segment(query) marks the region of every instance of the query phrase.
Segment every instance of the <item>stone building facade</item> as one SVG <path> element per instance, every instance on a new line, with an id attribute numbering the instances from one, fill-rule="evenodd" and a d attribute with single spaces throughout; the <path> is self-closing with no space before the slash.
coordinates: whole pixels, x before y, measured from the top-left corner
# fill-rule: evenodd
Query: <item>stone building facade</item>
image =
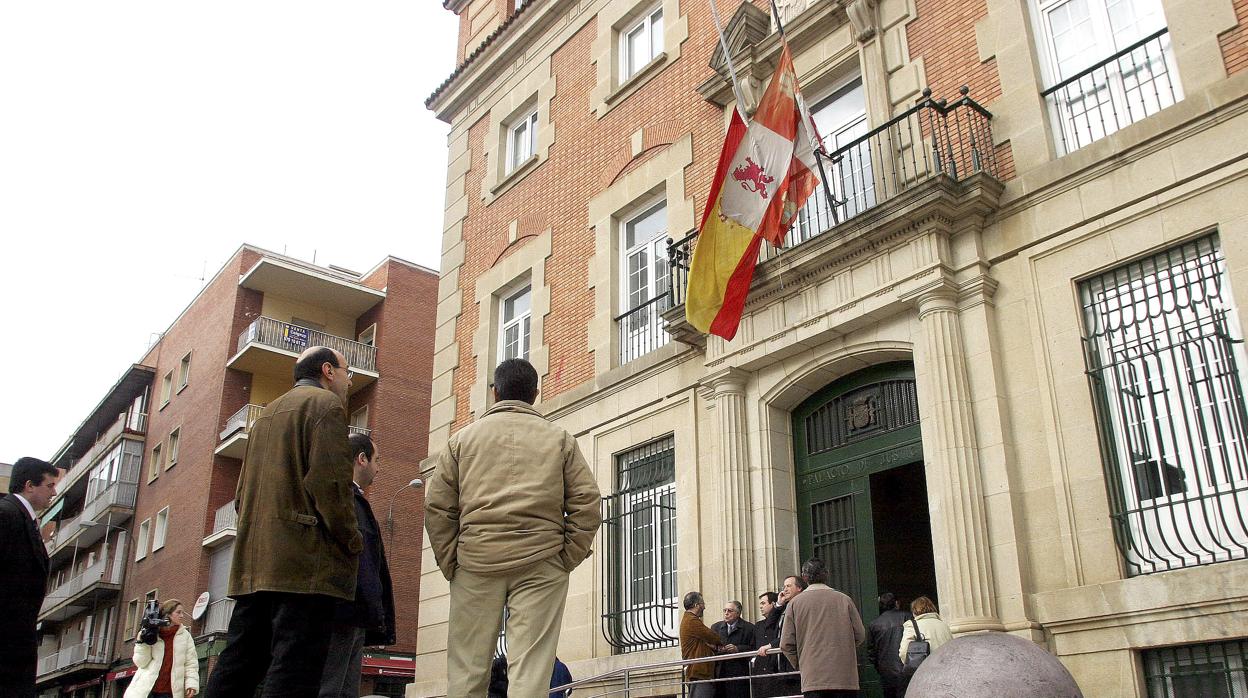
<path id="1" fill-rule="evenodd" d="M 1248 3 L 1243 0 L 797 0 L 778 3 L 800 80 L 826 148 L 824 190 L 806 207 L 784 250 L 764 249 L 738 334 L 731 342 L 698 334 L 683 318 L 688 259 L 734 98 L 707 2 L 680 0 L 446 0 L 461 22 L 460 64 L 427 103 L 451 128 L 430 424 L 431 453 L 487 406 L 490 369 L 503 357 L 527 355 L 541 374 L 541 410 L 577 435 L 604 493 L 604 526 L 593 557 L 573 573 L 559 653 L 579 679 L 679 655 L 671 639 L 681 594 L 697 588 L 714 600 L 752 602 L 814 553 L 832 562 L 834 579 L 871 619 L 878 592 L 933 596 L 956 633 L 1001 630 L 1033 640 L 1060 658 L 1089 696 L 1218 695 L 1247 690 L 1248 431 L 1241 303 L 1247 291 Z M 774 68 L 781 44 L 766 1 L 718 2 L 748 111 Z M 416 679 L 408 696 L 443 695 L 449 588 L 425 550 Z"/>

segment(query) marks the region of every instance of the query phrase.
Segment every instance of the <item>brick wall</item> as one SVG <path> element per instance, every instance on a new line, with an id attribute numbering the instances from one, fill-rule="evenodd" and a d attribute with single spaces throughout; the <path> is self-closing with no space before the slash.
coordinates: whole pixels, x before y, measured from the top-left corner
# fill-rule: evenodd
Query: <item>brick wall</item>
<path id="1" fill-rule="evenodd" d="M 1238 24 L 1232 29 L 1219 36 L 1219 40 L 1227 73 L 1231 75 L 1248 68 L 1248 0 L 1234 0 L 1233 4 Z"/>
<path id="2" fill-rule="evenodd" d="M 376 322 L 379 381 L 353 396 L 352 409 L 369 404 L 369 422 L 381 461 L 377 478 L 366 494 L 381 527 L 394 587 L 398 643 L 387 650 L 399 652 L 415 652 L 419 602 L 419 585 L 423 536 L 423 490 L 415 488 L 400 489 L 419 474 L 419 463 L 427 454 L 434 335 L 438 280 L 438 274 L 391 259 L 364 281 L 367 286 L 386 289 L 387 298 L 358 320 L 357 332 Z M 387 525 L 387 508 L 394 499 L 393 525 Z"/>
<path id="3" fill-rule="evenodd" d="M 118 606 L 124 611 L 129 601 L 157 588 L 161 599 L 178 598 L 189 606 L 207 587 L 208 558 L 202 544 L 217 506 L 233 497 L 233 481 L 226 487 L 229 466 L 214 454 L 223 422 L 237 407 L 222 417 L 224 394 L 236 400 L 243 392 L 242 379 L 224 367 L 244 326 L 236 316 L 239 275 L 259 257 L 245 248 L 231 259 L 140 362 L 157 368 L 157 380 L 149 415 L 147 441 L 132 529 L 136 536 L 140 522 L 150 519 L 154 536 L 156 514 L 167 505 L 170 509 L 165 546 L 136 563 L 132 546 L 123 594 Z M 172 429 L 181 428 L 178 464 L 162 471 L 154 481 L 147 482 L 153 446 L 166 441 Z M 188 387 L 177 393 L 178 372 L 181 359 L 189 351 L 193 353 Z M 160 381 L 169 370 L 174 371 L 174 393 L 166 406 L 161 406 Z M 132 648 L 127 639 L 119 637 L 116 646 L 119 657 L 128 657 Z"/>

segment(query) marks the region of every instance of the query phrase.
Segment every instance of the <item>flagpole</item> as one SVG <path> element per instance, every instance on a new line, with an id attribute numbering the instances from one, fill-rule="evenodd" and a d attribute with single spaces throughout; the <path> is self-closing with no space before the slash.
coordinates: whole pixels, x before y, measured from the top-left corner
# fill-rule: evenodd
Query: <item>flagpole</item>
<path id="1" fill-rule="evenodd" d="M 739 87 L 737 75 L 726 38 L 723 32 L 716 5 L 716 0 L 708 0 L 721 47 L 723 51 L 729 71 L 733 92 L 736 99 L 736 110 L 748 126 L 749 120 L 745 110 L 745 102 Z"/>
<path id="2" fill-rule="evenodd" d="M 822 141 L 812 117 L 810 125 L 818 141 L 818 147 L 813 149 L 820 177 L 824 185 L 826 197 L 834 224 L 838 223 L 836 209 L 836 201 L 831 192 L 830 183 L 825 171 L 820 153 L 824 149 Z M 787 38 L 777 6 L 776 0 L 770 0 L 770 4 L 782 45 L 787 48 Z M 804 118 L 808 115 L 803 113 Z M 721 41 L 723 36 L 721 31 Z"/>

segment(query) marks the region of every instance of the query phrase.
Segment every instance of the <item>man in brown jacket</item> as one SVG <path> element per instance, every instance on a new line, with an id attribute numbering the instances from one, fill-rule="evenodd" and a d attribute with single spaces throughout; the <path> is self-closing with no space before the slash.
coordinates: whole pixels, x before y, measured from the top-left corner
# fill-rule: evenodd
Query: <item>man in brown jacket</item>
<path id="1" fill-rule="evenodd" d="M 311 347 L 300 356 L 294 368 L 295 386 L 264 409 L 249 430 L 248 445 L 236 492 L 238 522 L 229 586 L 235 605 L 229 624 L 226 645 L 211 676 L 205 698 L 252 696 L 261 680 L 264 684 L 263 696 L 314 697 L 319 693 L 321 672 L 326 662 L 336 599 L 351 601 L 355 595 L 357 557 L 362 548 L 351 491 L 352 465 L 348 446 L 346 401 L 352 375 L 343 354 L 325 347 Z"/>
<path id="2" fill-rule="evenodd" d="M 454 434 L 439 457 L 426 489 L 426 528 L 436 562 L 451 586 L 447 651 L 449 698 L 484 697 L 504 606 L 508 608 L 507 641 L 509 695 L 531 698 L 547 694 L 562 619 L 570 572 L 586 559 L 601 521 L 600 491 L 573 435 L 548 421 L 532 407 L 538 393 L 538 375 L 530 363 L 522 359 L 508 359 L 497 366 L 494 377 L 495 404 L 471 425 Z"/>
<path id="3" fill-rule="evenodd" d="M 679 636 L 682 659 L 688 660 L 709 657 L 721 652 L 733 652 L 737 649 L 732 645 L 722 645 L 719 634 L 707 627 L 702 619 L 706 605 L 700 592 L 692 591 L 686 594 L 683 599 L 684 614 L 679 627 Z M 691 698 L 713 698 L 717 692 L 715 683 L 692 683 L 713 679 L 715 675 L 714 663 L 686 664 L 686 681 L 691 682 L 687 695 Z"/>
<path id="4" fill-rule="evenodd" d="M 864 641 L 866 633 L 857 608 L 849 597 L 827 585 L 828 570 L 819 558 L 812 558 L 803 565 L 802 576 L 810 585 L 786 605 L 779 646 L 787 659 L 800 672 L 802 693 L 809 698 L 838 698 L 842 696 L 859 696 L 856 646 Z"/>

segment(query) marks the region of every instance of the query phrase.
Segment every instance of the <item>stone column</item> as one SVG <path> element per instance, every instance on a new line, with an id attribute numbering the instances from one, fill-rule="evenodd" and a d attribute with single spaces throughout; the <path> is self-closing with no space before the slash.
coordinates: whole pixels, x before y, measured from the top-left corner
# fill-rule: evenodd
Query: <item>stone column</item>
<path id="1" fill-rule="evenodd" d="M 921 330 L 922 374 L 918 382 L 921 398 L 923 447 L 942 616 L 956 632 L 1003 628 L 996 607 L 996 592 L 989 547 L 982 480 L 956 292 L 944 285 L 921 294 L 917 299 Z"/>
<path id="2" fill-rule="evenodd" d="M 731 368 L 710 376 L 707 382 L 714 399 L 719 462 L 716 474 L 718 495 L 716 503 L 718 525 L 709 539 L 703 542 L 720 556 L 720 572 L 719 587 L 726 596 L 722 599 L 707 599 L 708 607 L 715 609 L 717 604 L 729 600 L 738 600 L 748 609 L 755 594 L 753 520 L 747 433 L 745 387 L 747 373 Z"/>

